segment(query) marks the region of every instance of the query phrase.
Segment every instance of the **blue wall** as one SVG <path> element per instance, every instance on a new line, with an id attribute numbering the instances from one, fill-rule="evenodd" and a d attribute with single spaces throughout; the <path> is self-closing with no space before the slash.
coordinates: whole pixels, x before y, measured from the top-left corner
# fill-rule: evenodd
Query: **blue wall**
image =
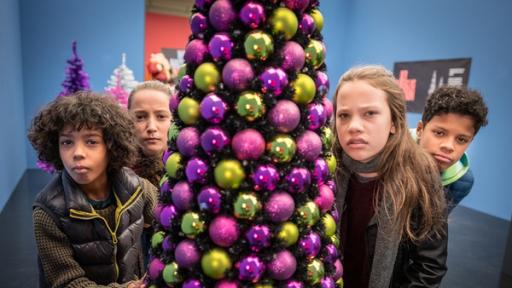
<path id="1" fill-rule="evenodd" d="M 24 106 L 23 101 L 22 63 L 20 29 L 19 27 L 20 19 L 18 0 L 1 0 L 0 5 L 0 96 L 2 104 L 0 107 L 0 129 L 3 135 L 0 144 L 0 188 L 0 212 L 26 169 L 25 136 Z"/>
<path id="2" fill-rule="evenodd" d="M 78 44 L 78 53 L 84 61 L 84 69 L 89 75 L 92 90 L 103 91 L 112 72 L 121 62 L 121 56 L 123 52 L 127 53 L 127 66 L 134 70 L 135 78 L 139 81 L 143 79 L 144 31 L 144 0 L 111 0 L 107 1 L 97 0 L 82 1 L 78 0 L 53 0 L 49 1 L 25 0 L 20 3 L 23 64 L 23 76 L 25 103 L 25 119 L 28 126 L 35 113 L 44 105 L 55 98 L 61 90 L 61 84 L 65 77 L 66 60 L 72 56 L 71 45 L 72 41 L 76 40 Z M 27 158 L 26 162 L 29 168 L 35 167 L 37 158 L 34 150 L 27 141 Z"/>
<path id="3" fill-rule="evenodd" d="M 512 214 L 512 200 L 508 170 L 512 161 L 509 145 L 512 140 L 509 124 L 510 118 L 509 110 L 512 105 L 509 84 L 512 78 L 512 37 L 510 33 L 512 2 L 504 0 L 493 0 L 489 1 L 469 0 L 447 1 L 441 0 L 421 1 L 394 0 L 390 1 L 354 0 L 325 5 L 328 1 L 323 1 L 322 5 L 338 10 L 324 12 L 328 17 L 339 15 L 336 19 L 337 24 L 328 23 L 325 33 L 329 46 L 329 53 L 342 53 L 328 59 L 329 70 L 343 71 L 356 64 L 378 63 L 392 70 L 394 62 L 401 61 L 429 60 L 468 57 L 472 58 L 469 86 L 481 90 L 490 109 L 489 125 L 481 130 L 471 145 L 468 151 L 476 179 L 472 192 L 461 204 L 504 219 L 509 220 Z M 409 114 L 409 125 L 414 127 L 420 118 L 420 114 Z M 340 74 L 331 77 L 331 96 L 334 91 L 334 86 Z M 344 27 L 343 36 L 333 39 L 331 35 L 340 35 L 339 27 Z M 338 51 L 333 51 L 333 47 L 343 47 Z M 347 15 L 348 19 L 342 18 Z"/>

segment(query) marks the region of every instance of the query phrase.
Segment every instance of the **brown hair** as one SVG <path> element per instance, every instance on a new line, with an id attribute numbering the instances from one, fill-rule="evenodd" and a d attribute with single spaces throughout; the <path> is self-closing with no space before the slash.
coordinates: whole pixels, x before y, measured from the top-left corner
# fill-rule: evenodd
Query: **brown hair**
<path id="1" fill-rule="evenodd" d="M 150 80 L 141 83 L 138 85 L 130 92 L 128 100 L 127 108 L 130 109 L 131 105 L 132 99 L 137 92 L 143 90 L 154 90 L 159 91 L 165 93 L 170 99 L 171 93 L 171 87 L 167 84 L 165 84 L 159 81 L 154 80 Z"/>
<path id="2" fill-rule="evenodd" d="M 353 81 L 364 81 L 375 88 L 384 91 L 387 96 L 387 100 L 391 113 L 391 120 L 397 132 L 390 135 L 386 144 L 381 153 L 378 171 L 382 183 L 379 196 L 374 204 L 377 214 L 379 206 L 377 201 L 383 201 L 388 205 L 382 205 L 386 216 L 391 218 L 402 235 L 413 241 L 420 241 L 424 239 L 433 231 L 438 234 L 444 220 L 445 201 L 438 171 L 431 157 L 418 147 L 409 132 L 406 120 L 406 109 L 403 91 L 401 90 L 392 74 L 382 66 L 369 65 L 351 68 L 340 79 L 335 92 L 333 102 L 333 109 L 336 114 L 337 106 L 337 97 L 340 89 L 345 83 Z M 337 159 L 341 160 L 342 148 L 337 137 L 333 149 Z M 333 131 L 336 131 L 336 118 L 333 122 Z M 343 169 L 342 163 L 338 163 L 339 169 Z"/>
<path id="3" fill-rule="evenodd" d="M 63 128 L 67 125 L 72 125 L 77 131 L 85 127 L 89 129 L 94 128 L 101 129 L 103 133 L 103 138 L 106 144 L 108 152 L 108 163 L 107 168 L 109 172 L 115 172 L 126 166 L 131 166 L 136 157 L 137 147 L 134 125 L 131 117 L 110 97 L 87 91 L 82 91 L 71 95 L 59 97 L 42 109 L 33 119 L 28 133 L 28 137 L 32 145 L 37 152 L 40 160 L 51 163 L 58 170 L 64 169 L 59 150 L 59 136 Z"/>

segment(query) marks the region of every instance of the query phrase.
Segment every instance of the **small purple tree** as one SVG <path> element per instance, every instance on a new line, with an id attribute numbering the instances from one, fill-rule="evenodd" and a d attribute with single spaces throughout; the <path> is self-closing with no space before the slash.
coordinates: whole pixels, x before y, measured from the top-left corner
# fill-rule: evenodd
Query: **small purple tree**
<path id="1" fill-rule="evenodd" d="M 70 95 L 78 91 L 90 90 L 89 80 L 89 76 L 83 69 L 84 64 L 82 59 L 78 56 L 76 47 L 77 45 L 76 41 L 73 41 L 72 46 L 73 56 L 67 61 L 68 65 L 66 68 L 66 77 L 62 85 L 63 89 L 58 96 L 65 96 Z"/>

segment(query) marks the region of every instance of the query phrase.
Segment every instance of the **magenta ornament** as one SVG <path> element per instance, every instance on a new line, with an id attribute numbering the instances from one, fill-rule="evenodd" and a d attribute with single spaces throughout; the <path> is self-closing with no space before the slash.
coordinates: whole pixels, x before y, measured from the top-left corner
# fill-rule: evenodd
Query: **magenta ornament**
<path id="1" fill-rule="evenodd" d="M 298 137 L 296 142 L 298 154 L 308 161 L 313 161 L 319 156 L 322 151 L 322 143 L 320 138 L 317 133 L 307 130 Z"/>
<path id="2" fill-rule="evenodd" d="M 335 181 L 334 182 L 331 178 L 331 180 L 326 181 L 326 183 L 325 183 L 330 189 L 334 191 L 336 190 L 336 186 Z"/>
<path id="3" fill-rule="evenodd" d="M 317 91 L 317 92 L 320 96 L 325 97 L 329 91 L 330 85 L 329 81 L 328 76 L 326 73 L 321 71 L 316 71 L 315 83 Z M 331 111 L 332 113 L 332 108 Z"/>
<path id="4" fill-rule="evenodd" d="M 326 113 L 326 119 L 330 120 L 333 115 L 333 105 L 331 101 L 326 97 L 324 97 L 322 101 L 323 106 Z"/>
<path id="5" fill-rule="evenodd" d="M 265 205 L 265 212 L 269 217 L 271 221 L 276 222 L 283 222 L 289 219 L 292 215 L 294 211 L 295 207 L 295 203 L 292 197 L 288 193 L 284 192 L 274 192 L 268 199 Z"/>
<path id="6" fill-rule="evenodd" d="M 167 205 L 162 208 L 162 209 L 159 216 L 160 223 L 163 227 L 165 230 L 169 229 L 171 225 L 173 220 L 178 214 L 176 209 L 175 206 L 171 205 Z"/>
<path id="7" fill-rule="evenodd" d="M 234 153 L 239 160 L 255 160 L 261 157 L 261 156 L 265 151 L 265 146 L 266 142 L 262 135 L 255 129 L 249 128 L 238 132 L 232 139 L 231 145 Z"/>
<path id="8" fill-rule="evenodd" d="M 244 6 L 240 9 L 239 16 L 241 22 L 252 29 L 255 29 L 265 22 L 266 18 L 265 14 L 265 10 L 263 6 L 256 2 L 250 1 L 243 5 Z"/>
<path id="9" fill-rule="evenodd" d="M 222 71 L 222 80 L 227 87 L 235 91 L 242 91 L 248 88 L 250 84 L 254 77 L 254 73 L 253 69 L 251 65 L 247 60 L 241 58 L 237 58 L 231 60 L 226 63 Z"/>
<path id="10" fill-rule="evenodd" d="M 209 122 L 213 124 L 217 124 L 221 122 L 224 118 L 226 112 L 228 108 L 227 104 L 219 97 L 215 93 L 210 93 L 204 97 L 200 104 L 200 112 L 202 117 Z"/>
<path id="11" fill-rule="evenodd" d="M 315 203 L 324 213 L 331 209 L 332 206 L 334 202 L 334 192 L 327 185 L 323 184 L 318 187 L 319 191 L 319 193 L 317 197 L 316 197 L 314 201 Z"/>
<path id="12" fill-rule="evenodd" d="M 216 0 L 210 8 L 209 13 L 209 17 L 210 23 L 217 31 L 226 32 L 230 31 L 234 21 L 236 20 L 237 16 L 236 12 L 230 0 Z"/>
<path id="13" fill-rule="evenodd" d="M 319 157 L 315 160 L 314 165 L 312 176 L 313 181 L 314 181 L 318 184 L 323 184 L 329 176 L 329 169 L 325 160 L 324 159 Z"/>
<path id="14" fill-rule="evenodd" d="M 284 46 L 280 52 L 282 59 L 281 67 L 286 71 L 291 72 L 299 72 L 303 68 L 305 61 L 305 52 L 302 46 L 296 42 L 292 41 L 287 41 Z"/>
<path id="15" fill-rule="evenodd" d="M 270 245 L 271 235 L 270 230 L 267 226 L 263 225 L 254 225 L 246 232 L 245 236 L 247 240 L 251 247 L 251 251 L 257 252 L 264 248 L 269 247 Z"/>
<path id="16" fill-rule="evenodd" d="M 278 132 L 287 133 L 291 132 L 297 127 L 300 122 L 300 110 L 298 106 L 292 101 L 288 100 L 279 100 L 276 104 L 270 111 L 268 115 L 268 118 L 271 124 L 275 127 Z"/>
<path id="17" fill-rule="evenodd" d="M 298 27 L 299 29 L 304 35 L 309 36 L 314 32 L 316 28 L 314 20 L 312 16 L 308 14 L 303 14 Z"/>
<path id="18" fill-rule="evenodd" d="M 166 179 L 161 185 L 159 191 L 160 189 L 160 195 L 165 196 L 167 196 L 171 191 L 170 192 L 170 187 L 168 182 Z"/>
<path id="19" fill-rule="evenodd" d="M 281 95 L 283 91 L 288 85 L 288 78 L 286 74 L 282 69 L 270 67 L 265 69 L 263 73 L 258 78 L 261 82 L 261 91 L 264 93 L 270 93 L 276 96 Z"/>
<path id="20" fill-rule="evenodd" d="M 218 282 L 217 282 L 215 286 L 215 288 L 239 288 L 239 285 L 238 287 L 237 282 L 233 281 L 226 280 L 222 280 Z"/>
<path id="21" fill-rule="evenodd" d="M 270 277 L 276 280 L 284 280 L 288 279 L 295 273 L 297 264 L 295 258 L 293 254 L 287 250 L 283 250 L 273 255 L 272 259 L 267 266 Z"/>
<path id="22" fill-rule="evenodd" d="M 283 2 L 285 5 L 285 6 L 294 11 L 299 13 L 303 13 L 306 8 L 307 8 L 309 4 L 309 0 L 283 0 Z"/>
<path id="23" fill-rule="evenodd" d="M 161 212 L 164 207 L 165 206 L 161 203 L 157 203 L 153 211 L 153 215 L 156 220 L 159 221 Z"/>
<path id="24" fill-rule="evenodd" d="M 209 229 L 209 235 L 211 240 L 217 245 L 221 247 L 230 247 L 236 242 L 239 237 L 239 231 L 236 220 L 233 218 L 228 216 L 220 215 L 215 218 L 211 223 Z"/>
<path id="25" fill-rule="evenodd" d="M 221 206 L 221 199 L 222 197 L 217 187 L 211 186 L 207 186 L 202 188 L 201 188 L 200 192 L 197 198 L 198 199 L 198 203 L 200 210 L 205 210 L 215 214 L 219 213 Z"/>
<path id="26" fill-rule="evenodd" d="M 257 191 L 263 190 L 272 191 L 274 190 L 279 182 L 280 178 L 279 173 L 276 168 L 272 165 L 259 165 L 256 169 L 252 175 L 252 179 L 254 184 L 253 188 Z"/>
<path id="27" fill-rule="evenodd" d="M 176 247 L 176 245 L 171 241 L 171 237 L 170 236 L 166 236 L 163 241 L 162 244 L 162 248 L 164 252 L 172 252 Z"/>
<path id="28" fill-rule="evenodd" d="M 339 258 L 338 250 L 334 244 L 327 244 L 324 248 L 325 253 L 324 260 L 326 262 L 332 264 Z"/>
<path id="29" fill-rule="evenodd" d="M 315 232 L 310 232 L 302 237 L 299 241 L 299 246 L 300 248 L 308 259 L 312 259 L 316 257 L 320 251 L 322 245 L 320 236 Z"/>
<path id="30" fill-rule="evenodd" d="M 194 194 L 189 184 L 185 181 L 181 181 L 177 183 L 176 183 L 172 190 L 172 195 L 171 193 L 173 203 L 177 210 L 184 211 L 189 210 L 194 200 Z"/>
<path id="31" fill-rule="evenodd" d="M 204 287 L 199 280 L 195 279 L 191 279 L 184 282 L 182 288 L 204 288 Z"/>
<path id="32" fill-rule="evenodd" d="M 311 179 L 310 172 L 305 168 L 293 168 L 291 171 L 285 178 L 288 185 L 288 191 L 291 192 L 301 193 L 307 190 L 311 184 Z"/>
<path id="33" fill-rule="evenodd" d="M 340 259 L 338 259 L 334 262 L 335 274 L 334 272 L 333 278 L 337 280 L 341 278 L 343 275 L 343 266 Z"/>
<path id="34" fill-rule="evenodd" d="M 327 118 L 325 110 L 323 105 L 318 103 L 312 103 L 307 106 L 307 118 L 309 123 L 308 125 L 308 129 L 313 130 L 315 130 L 323 126 L 326 122 Z"/>
<path id="35" fill-rule="evenodd" d="M 169 104 L 169 108 L 171 112 L 174 112 L 177 108 L 179 103 L 179 99 L 177 93 L 173 93 L 170 98 Z"/>
<path id="36" fill-rule="evenodd" d="M 199 261 L 201 257 L 201 254 L 197 246 L 194 241 L 189 239 L 185 239 L 180 242 L 177 246 L 174 252 L 176 262 L 180 268 L 184 268 L 189 269 L 193 268 Z"/>
<path id="37" fill-rule="evenodd" d="M 321 283 L 321 288 L 334 288 L 336 287 L 335 283 L 333 279 L 329 277 L 325 277 L 321 280 L 320 285 Z"/>
<path id="38" fill-rule="evenodd" d="M 214 2 L 216 0 L 195 0 L 195 4 L 199 9 L 203 9 L 207 6 Z"/>
<path id="39" fill-rule="evenodd" d="M 179 82 L 179 90 L 184 93 L 187 94 L 191 92 L 194 86 L 194 82 L 193 78 L 189 75 L 184 75 Z"/>
<path id="40" fill-rule="evenodd" d="M 227 33 L 222 33 L 222 32 L 214 35 L 210 40 L 208 46 L 209 51 L 214 61 L 219 61 L 221 60 L 226 61 L 231 60 L 232 56 L 232 52 L 234 45 L 233 41 Z"/>
<path id="41" fill-rule="evenodd" d="M 164 164 L 168 161 L 166 160 L 170 157 L 169 156 L 174 152 L 168 149 L 166 149 L 162 155 L 162 163 L 164 163 Z"/>
<path id="42" fill-rule="evenodd" d="M 161 274 L 165 266 L 165 264 L 158 258 L 153 258 L 149 264 L 148 271 L 150 278 L 154 280 L 158 279 L 158 278 Z"/>
<path id="43" fill-rule="evenodd" d="M 336 207 L 330 212 L 331 214 L 331 215 L 337 224 L 338 222 L 339 224 L 340 218 L 339 211 L 337 207 Z"/>
<path id="44" fill-rule="evenodd" d="M 192 33 L 195 37 L 199 38 L 203 38 L 204 34 L 208 29 L 209 28 L 208 19 L 206 16 L 200 13 L 195 13 L 191 16 L 190 21 L 190 25 Z"/>
<path id="45" fill-rule="evenodd" d="M 200 139 L 199 130 L 194 127 L 186 127 L 179 132 L 176 142 L 179 151 L 183 156 L 190 157 L 194 156 L 197 154 L 200 143 Z"/>
<path id="46" fill-rule="evenodd" d="M 238 276 L 240 280 L 250 281 L 250 282 L 254 283 L 258 282 L 261 277 L 265 271 L 265 265 L 263 261 L 258 258 L 260 257 L 254 256 L 247 256 L 243 258 L 237 263 L 237 267 L 239 271 L 239 276 Z"/>
<path id="47" fill-rule="evenodd" d="M 302 282 L 294 280 L 290 280 L 282 287 L 287 288 L 304 288 L 304 286 Z"/>
<path id="48" fill-rule="evenodd" d="M 205 59 L 208 54 L 208 49 L 207 45 L 203 42 L 203 40 L 198 39 L 194 39 L 188 43 L 185 49 L 185 52 L 183 57 L 186 63 L 190 63 L 196 65 L 203 63 Z"/>
<path id="49" fill-rule="evenodd" d="M 189 183 L 205 183 L 207 179 L 206 178 L 206 174 L 208 173 L 209 167 L 206 161 L 196 157 L 194 157 L 187 162 L 185 170 L 185 174 Z"/>
<path id="50" fill-rule="evenodd" d="M 226 133 L 219 127 L 211 127 L 207 129 L 203 133 L 200 138 L 201 146 L 206 153 L 209 154 L 222 151 L 228 144 L 229 146 L 230 141 Z"/>

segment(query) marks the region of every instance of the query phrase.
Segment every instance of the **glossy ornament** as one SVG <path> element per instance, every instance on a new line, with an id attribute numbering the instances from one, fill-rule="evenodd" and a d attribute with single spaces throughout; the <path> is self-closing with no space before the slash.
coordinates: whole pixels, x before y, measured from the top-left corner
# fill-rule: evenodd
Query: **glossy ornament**
<path id="1" fill-rule="evenodd" d="M 263 93 L 270 93 L 273 95 L 278 96 L 282 94 L 284 89 L 288 86 L 288 78 L 286 74 L 283 70 L 279 68 L 269 67 L 264 70 L 264 71 L 258 78 L 260 81 L 262 86 L 261 91 Z"/>
<path id="2" fill-rule="evenodd" d="M 254 184 L 253 188 L 256 191 L 265 190 L 269 191 L 273 191 L 276 187 L 279 182 L 280 178 L 279 173 L 274 166 L 269 164 L 270 165 L 261 165 L 256 168 L 251 177 Z"/>
<path id="3" fill-rule="evenodd" d="M 183 169 L 182 161 L 182 157 L 180 153 L 176 153 L 171 154 L 167 160 L 165 164 L 165 168 L 168 176 L 172 178 L 177 178 L 177 175 L 179 171 Z"/>
<path id="4" fill-rule="evenodd" d="M 236 104 L 235 108 L 238 114 L 246 119 L 247 121 L 252 122 L 257 119 L 263 116 L 266 110 L 262 99 L 260 94 L 256 92 L 250 91 L 244 91 L 239 97 Z"/>
<path id="5" fill-rule="evenodd" d="M 254 283 L 258 282 L 265 271 L 265 264 L 258 256 L 253 255 L 247 256 L 242 258 L 238 264 L 236 265 L 238 269 L 239 273 L 238 279 L 242 280 L 247 281 Z"/>
<path id="6" fill-rule="evenodd" d="M 288 191 L 294 193 L 303 193 L 309 188 L 311 184 L 311 175 L 309 171 L 305 168 L 293 168 L 290 172 L 285 178 L 286 182 L 288 185 Z"/>
<path id="7" fill-rule="evenodd" d="M 194 82 L 193 78 L 189 75 L 185 75 L 179 82 L 179 90 L 184 93 L 186 94 L 191 92 L 194 86 Z M 171 110 L 174 110 L 176 105 L 171 105 Z M 177 98 L 176 98 L 172 101 L 177 101 Z"/>
<path id="8" fill-rule="evenodd" d="M 238 189 L 245 178 L 245 172 L 241 165 L 239 161 L 235 160 L 221 160 L 218 164 L 214 171 L 214 176 L 216 184 L 220 187 L 224 189 Z"/>
<path id="9" fill-rule="evenodd" d="M 333 176 L 336 170 L 337 162 L 337 161 L 334 155 L 333 155 L 329 153 L 325 158 L 326 161 L 330 172 Z"/>
<path id="10" fill-rule="evenodd" d="M 200 13 L 194 13 L 190 18 L 190 25 L 192 33 L 194 36 L 201 39 L 206 31 L 208 30 L 209 26 L 207 17 Z"/>
<path id="11" fill-rule="evenodd" d="M 325 236 L 330 237 L 336 234 L 336 223 L 333 217 L 328 213 L 326 213 L 322 218 L 323 230 L 325 234 Z"/>
<path id="12" fill-rule="evenodd" d="M 151 240 L 151 246 L 152 248 L 156 248 L 160 246 L 164 240 L 165 234 L 163 231 L 158 231 L 158 232 L 152 235 Z"/>
<path id="13" fill-rule="evenodd" d="M 254 225 L 246 232 L 245 236 L 250 246 L 252 251 L 256 252 L 260 251 L 260 250 L 270 246 L 271 234 L 270 230 L 267 226 L 263 225 Z"/>
<path id="14" fill-rule="evenodd" d="M 175 219 L 177 217 L 178 213 L 174 205 L 170 204 L 165 206 L 161 209 L 158 219 L 157 217 L 157 219 L 164 229 L 170 229 L 172 223 Z"/>
<path id="15" fill-rule="evenodd" d="M 186 124 L 188 125 L 192 125 L 196 124 L 199 118 L 199 103 L 195 100 L 189 97 L 185 97 L 179 102 L 178 109 L 178 115 L 181 120 Z"/>
<path id="16" fill-rule="evenodd" d="M 200 210 L 208 211 L 212 213 L 216 214 L 220 212 L 222 197 L 217 187 L 211 186 L 206 186 L 201 189 L 197 198 L 198 204 Z"/>
<path id="17" fill-rule="evenodd" d="M 326 54 L 326 50 L 325 45 L 321 42 L 317 40 L 312 39 L 309 44 L 305 47 L 305 54 L 306 62 L 311 64 L 315 69 L 319 68 L 324 62 Z"/>
<path id="18" fill-rule="evenodd" d="M 331 128 L 326 126 L 321 129 L 321 140 L 325 150 L 331 151 L 334 141 L 334 135 Z"/>
<path id="19" fill-rule="evenodd" d="M 204 221 L 200 219 L 200 217 L 197 213 L 193 212 L 189 212 L 185 214 L 184 214 L 182 219 L 181 226 L 181 230 L 187 237 L 192 239 L 196 237 L 196 236 L 204 231 L 205 227 L 204 228 L 205 224 Z"/>
<path id="20" fill-rule="evenodd" d="M 302 33 L 304 35 L 309 36 L 314 32 L 316 28 L 314 20 L 312 16 L 308 14 L 303 14 L 301 19 L 300 19 L 298 28 Z"/>
<path id="21" fill-rule="evenodd" d="M 249 220 L 253 219 L 256 215 L 261 209 L 261 204 L 255 194 L 249 193 L 240 193 L 233 204 L 234 208 L 234 214 L 236 218 L 243 219 L 249 219 Z"/>
<path id="22" fill-rule="evenodd" d="M 292 82 L 291 86 L 294 90 L 292 97 L 293 101 L 298 104 L 303 105 L 310 103 L 313 99 L 316 93 L 316 87 L 314 81 L 308 75 L 304 74 L 298 74 L 297 79 Z"/>
<path id="23" fill-rule="evenodd" d="M 313 285 L 320 283 L 321 279 L 324 277 L 325 273 L 324 265 L 323 264 L 320 260 L 317 259 L 313 259 L 307 266 L 307 273 L 306 277 L 307 277 L 309 283 Z"/>
<path id="24" fill-rule="evenodd" d="M 304 225 L 307 227 L 311 227 L 317 223 L 320 218 L 320 211 L 318 207 L 314 202 L 310 201 L 297 209 L 297 213 L 298 219 L 300 224 Z"/>
<path id="25" fill-rule="evenodd" d="M 283 163 L 290 162 L 293 158 L 297 149 L 296 145 L 291 136 L 284 134 L 277 134 L 267 145 L 267 149 L 273 161 L 279 163 Z"/>
<path id="26" fill-rule="evenodd" d="M 310 0 L 283 0 L 284 5 L 288 8 L 300 14 L 304 12 L 304 10 L 308 7 Z"/>
<path id="27" fill-rule="evenodd" d="M 231 269 L 232 265 L 231 261 L 227 253 L 223 250 L 218 248 L 214 248 L 204 254 L 201 260 L 201 266 L 203 271 L 208 277 L 219 280 L 225 277 L 225 273 Z"/>
<path id="28" fill-rule="evenodd" d="M 308 129 L 311 130 L 315 130 L 319 128 L 325 124 L 327 119 L 325 111 L 323 105 L 318 103 L 312 103 L 307 106 L 307 119 L 309 123 L 308 125 Z"/>
<path id="29" fill-rule="evenodd" d="M 329 81 L 328 76 L 325 72 L 321 71 L 317 71 L 316 74 L 315 80 L 315 84 L 317 89 L 317 93 L 321 96 L 324 97 L 327 95 L 330 85 Z M 329 114 L 327 118 L 331 118 Z M 331 116 L 332 114 L 332 108 L 331 110 Z"/>
<path id="30" fill-rule="evenodd" d="M 314 200 L 314 201 L 323 213 L 324 213 L 331 209 L 331 208 L 334 203 L 335 198 L 334 197 L 334 193 L 327 185 L 323 184 L 318 187 L 319 191 L 318 195 Z"/>
<path id="31" fill-rule="evenodd" d="M 197 88 L 203 92 L 207 93 L 215 91 L 216 87 L 220 80 L 220 74 L 216 66 L 213 63 L 207 62 L 198 66 L 194 73 L 194 83 Z"/>
<path id="32" fill-rule="evenodd" d="M 225 147 L 229 145 L 230 140 L 226 132 L 219 127 L 212 127 L 208 128 L 201 134 L 200 139 L 201 146 L 205 152 L 209 155 L 217 152 L 221 152 Z"/>
<path id="33" fill-rule="evenodd" d="M 329 176 L 329 169 L 327 163 L 324 159 L 319 157 L 314 162 L 314 166 L 312 176 L 313 181 L 320 185 L 321 184 L 325 183 Z"/>
<path id="34" fill-rule="evenodd" d="M 181 275 L 179 273 L 178 266 L 176 262 L 172 262 L 172 263 L 165 265 L 164 270 L 163 268 L 162 276 L 165 283 L 171 286 L 176 284 L 182 281 Z"/>
<path id="35" fill-rule="evenodd" d="M 252 61 L 265 61 L 272 55 L 274 51 L 274 47 L 273 40 L 271 36 L 259 30 L 254 30 L 256 31 L 249 32 L 246 37 L 244 43 L 244 47 L 246 58 Z"/>
<path id="36" fill-rule="evenodd" d="M 298 240 L 299 236 L 299 231 L 297 225 L 292 222 L 285 222 L 280 226 L 278 230 L 277 237 L 279 239 L 284 243 L 286 247 L 288 247 L 295 244 Z"/>
<path id="37" fill-rule="evenodd" d="M 189 183 L 198 183 L 202 184 L 206 183 L 207 179 L 207 175 L 209 171 L 209 167 L 208 163 L 204 160 L 197 157 L 193 157 L 187 162 L 185 170 L 185 174 Z"/>
<path id="38" fill-rule="evenodd" d="M 317 256 L 320 251 L 322 245 L 320 236 L 315 232 L 309 232 L 309 233 L 303 236 L 299 241 L 299 246 L 300 248 L 308 259 L 311 259 Z"/>
<path id="39" fill-rule="evenodd" d="M 200 104 L 200 113 L 203 118 L 210 123 L 215 124 L 219 124 L 224 118 L 226 112 L 228 108 L 227 104 L 219 97 L 215 93 L 210 93 L 203 98 Z"/>
<path id="40" fill-rule="evenodd" d="M 298 28 L 298 20 L 294 12 L 289 9 L 284 7 L 281 7 L 274 10 L 270 19 L 270 21 L 272 28 L 272 33 L 277 35 L 282 33 L 286 40 L 290 40 L 296 33 Z"/>
<path id="41" fill-rule="evenodd" d="M 244 6 L 240 9 L 239 16 L 241 22 L 250 28 L 255 29 L 259 27 L 265 22 L 266 18 L 264 6 L 259 3 L 253 1 L 249 1 L 243 5 Z"/>
<path id="42" fill-rule="evenodd" d="M 317 9 L 313 9 L 311 13 L 309 14 L 313 17 L 317 31 L 321 31 L 323 28 L 324 22 L 324 18 L 321 12 Z"/>
<path id="43" fill-rule="evenodd" d="M 210 40 L 208 44 L 208 49 L 214 61 L 228 61 L 232 59 L 232 54 L 234 43 L 228 33 L 221 32 L 214 35 Z"/>

